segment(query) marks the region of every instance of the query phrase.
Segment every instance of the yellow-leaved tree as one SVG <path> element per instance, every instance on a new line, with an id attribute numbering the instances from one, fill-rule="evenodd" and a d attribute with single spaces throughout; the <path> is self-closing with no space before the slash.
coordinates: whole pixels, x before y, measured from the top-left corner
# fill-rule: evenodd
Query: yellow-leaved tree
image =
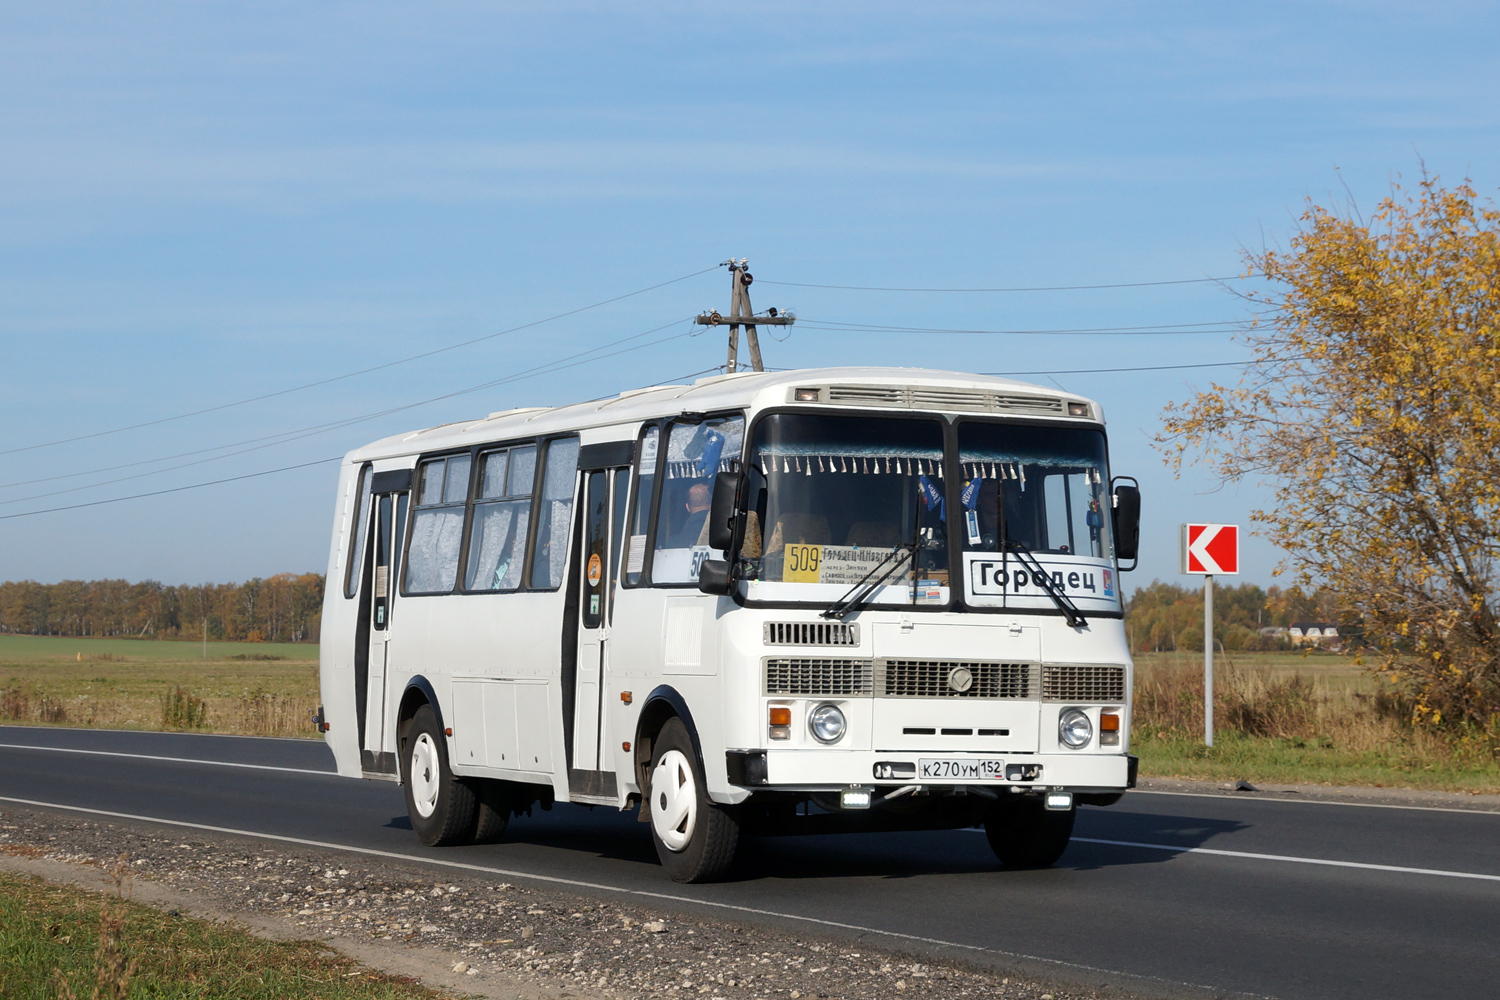
<path id="1" fill-rule="evenodd" d="M 1497 628 L 1497 556 L 1500 552 L 1500 213 L 1465 184 L 1446 189 L 1429 176 L 1414 195 L 1397 186 L 1368 221 L 1310 204 L 1286 250 L 1246 254 L 1249 267 L 1269 280 L 1271 291 L 1250 293 L 1259 316 L 1247 338 L 1255 358 L 1236 385 L 1214 385 L 1166 411 L 1159 442 L 1178 471 L 1185 460 L 1202 459 L 1226 481 L 1253 479 L 1274 486 L 1274 507 L 1253 514 L 1302 584 L 1327 586 L 1363 624 L 1366 639 L 1384 654 L 1379 667 L 1402 687 L 1418 725 L 1500 732 L 1500 632 Z"/>

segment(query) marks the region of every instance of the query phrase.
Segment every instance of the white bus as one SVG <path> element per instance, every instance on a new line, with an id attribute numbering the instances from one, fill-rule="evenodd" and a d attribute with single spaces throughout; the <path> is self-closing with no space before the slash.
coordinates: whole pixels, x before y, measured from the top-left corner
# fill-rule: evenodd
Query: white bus
<path id="1" fill-rule="evenodd" d="M 744 833 L 984 827 L 1002 864 L 1049 866 L 1068 845 L 1077 803 L 1110 804 L 1135 782 L 1129 747 L 1132 666 L 1123 626 L 1118 561 L 1136 556 L 1139 490 L 1110 479 L 1103 415 L 1095 401 L 1004 379 L 923 370 L 850 367 L 720 376 L 556 408 L 519 409 L 388 438 L 349 453 L 341 469 L 322 623 L 320 727 L 343 775 L 401 782 L 415 833 L 429 846 L 491 840 L 530 806 L 570 802 L 638 810 L 672 879 L 703 882 L 723 875 Z"/>

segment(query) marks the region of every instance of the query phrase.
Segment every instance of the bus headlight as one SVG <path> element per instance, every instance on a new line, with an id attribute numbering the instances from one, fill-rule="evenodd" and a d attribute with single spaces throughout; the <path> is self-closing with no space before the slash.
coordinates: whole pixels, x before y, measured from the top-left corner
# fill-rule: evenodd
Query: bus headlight
<path id="1" fill-rule="evenodd" d="M 1093 735 L 1093 725 L 1087 714 L 1080 709 L 1068 709 L 1061 713 L 1059 720 L 1059 739 L 1066 746 L 1073 749 L 1080 749 L 1088 745 Z"/>
<path id="2" fill-rule="evenodd" d="M 844 735 L 846 728 L 846 721 L 843 713 L 836 705 L 824 704 L 813 710 L 809 717 L 809 727 L 812 734 L 818 741 L 827 744 L 835 743 Z"/>

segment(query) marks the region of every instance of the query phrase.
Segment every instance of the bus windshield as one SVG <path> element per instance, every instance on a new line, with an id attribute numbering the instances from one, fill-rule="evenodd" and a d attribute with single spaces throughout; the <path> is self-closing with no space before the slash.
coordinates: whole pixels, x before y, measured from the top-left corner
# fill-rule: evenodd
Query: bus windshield
<path id="1" fill-rule="evenodd" d="M 1015 559 L 1014 552 L 1031 553 L 1057 588 L 1084 610 L 1119 611 L 1119 598 L 1115 580 L 1105 439 L 1099 430 L 992 423 L 969 420 L 958 425 L 960 481 L 958 491 L 960 537 L 965 550 L 966 603 L 1013 608 L 1048 608 L 1053 601 L 1035 579 L 1035 563 L 1029 570 Z"/>
<path id="2" fill-rule="evenodd" d="M 880 566 L 878 576 L 892 568 L 892 556 L 900 565 L 871 596 L 871 603 L 948 604 L 949 590 L 942 424 L 934 420 L 774 413 L 758 423 L 748 461 L 748 505 L 740 571 L 748 597 L 765 600 L 834 601 Z M 916 549 L 915 572 L 909 552 Z"/>

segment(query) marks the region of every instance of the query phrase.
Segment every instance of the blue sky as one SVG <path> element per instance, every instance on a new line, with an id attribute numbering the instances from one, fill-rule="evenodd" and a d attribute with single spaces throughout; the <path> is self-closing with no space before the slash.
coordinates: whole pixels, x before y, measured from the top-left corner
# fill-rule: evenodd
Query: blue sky
<path id="1" fill-rule="evenodd" d="M 1242 249 L 1284 244 L 1306 199 L 1373 207 L 1397 174 L 1469 175 L 1486 196 L 1497 189 L 1497 12 L 1483 5 L 1316 4 L 656 4 L 643 11 L 593 4 L 363 4 L 7 5 L 0 37 L 0 383 L 0 515 L 182 486 L 321 459 L 386 434 L 514 406 L 562 403 L 692 373 L 723 362 L 719 336 L 688 336 L 687 316 L 728 302 L 720 271 L 475 345 L 243 406 L 63 445 L 29 447 L 270 393 L 488 335 L 747 255 L 756 307 L 794 308 L 803 320 L 784 343 L 766 342 L 767 364 L 784 367 L 858 362 L 994 372 L 1232 362 L 1247 355 L 1224 327 L 1141 335 L 857 334 L 817 328 L 821 322 L 988 330 L 1156 327 L 1244 320 L 1242 302 L 1214 283 L 1090 291 L 970 294 L 864 293 L 773 284 L 992 287 L 1163 281 L 1240 274 Z M 0 521 L 0 579 L 147 578 L 184 583 L 324 568 L 335 468 L 323 465 L 146 499 Z M 1105 404 L 1117 472 L 1139 476 L 1146 499 L 1145 551 L 1135 583 L 1176 576 L 1178 521 L 1246 521 L 1267 493 L 1251 486 L 1219 490 L 1198 470 L 1174 481 L 1149 443 L 1165 407 L 1217 373 L 1203 370 L 1050 377 Z M 525 371 L 659 327 L 624 353 L 292 440 L 204 451 L 391 409 Z M 1268 584 L 1278 552 L 1257 540 L 1246 549 L 1245 579 Z"/>

